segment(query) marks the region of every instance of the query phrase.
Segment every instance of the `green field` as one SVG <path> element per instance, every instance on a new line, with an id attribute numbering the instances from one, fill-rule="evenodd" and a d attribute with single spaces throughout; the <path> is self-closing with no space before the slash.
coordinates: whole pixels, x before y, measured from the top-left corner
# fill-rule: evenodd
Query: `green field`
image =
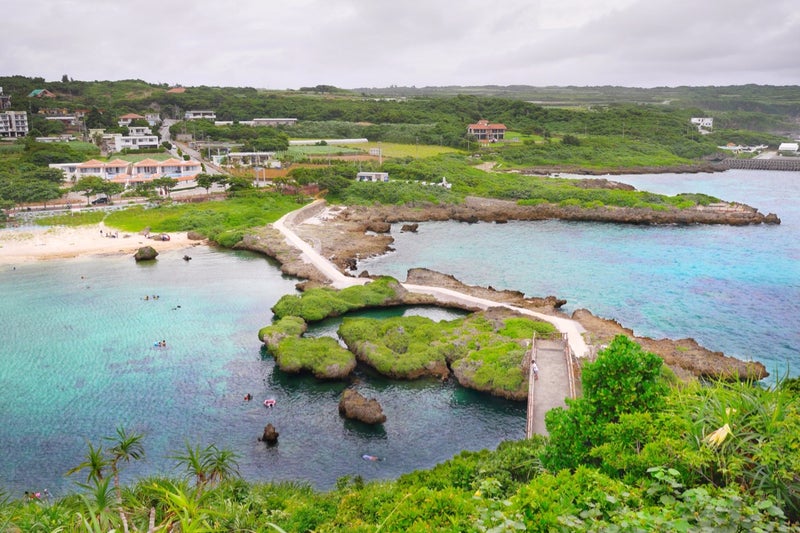
<path id="1" fill-rule="evenodd" d="M 164 161 L 174 157 L 173 155 L 167 152 L 161 152 L 161 153 L 123 154 L 111 154 L 107 159 L 109 160 L 120 159 L 134 163 L 147 159 L 152 159 L 158 161 Z"/>
<path id="2" fill-rule="evenodd" d="M 303 155 L 308 156 L 323 155 L 333 155 L 356 154 L 360 153 L 364 150 L 354 147 L 356 146 L 332 145 L 303 145 L 299 146 L 290 146 L 286 153 L 290 155 Z"/>
<path id="3" fill-rule="evenodd" d="M 446 153 L 458 152 L 456 149 L 444 146 L 413 144 L 406 144 L 383 142 L 369 142 L 367 143 L 360 143 L 357 145 L 347 145 L 352 148 L 357 148 L 368 154 L 371 148 L 381 148 L 382 156 L 389 158 L 412 157 L 424 158 Z"/>

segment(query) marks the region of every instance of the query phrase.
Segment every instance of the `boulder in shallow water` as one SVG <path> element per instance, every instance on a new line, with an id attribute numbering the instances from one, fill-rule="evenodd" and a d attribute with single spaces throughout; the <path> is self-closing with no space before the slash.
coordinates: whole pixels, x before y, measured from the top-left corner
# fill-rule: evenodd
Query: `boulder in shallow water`
<path id="1" fill-rule="evenodd" d="M 273 445 L 277 444 L 279 434 L 271 423 L 269 423 L 265 426 L 263 434 L 259 437 L 259 441 L 264 442 L 269 445 Z"/>
<path id="2" fill-rule="evenodd" d="M 134 256 L 136 262 L 147 260 L 152 260 L 157 257 L 158 253 L 153 247 L 149 246 L 143 246 L 138 249 Z"/>
<path id="3" fill-rule="evenodd" d="M 368 399 L 353 389 L 346 389 L 342 395 L 339 405 L 339 413 L 349 419 L 355 419 L 367 424 L 379 424 L 386 421 L 386 417 L 379 402 L 374 399 Z"/>

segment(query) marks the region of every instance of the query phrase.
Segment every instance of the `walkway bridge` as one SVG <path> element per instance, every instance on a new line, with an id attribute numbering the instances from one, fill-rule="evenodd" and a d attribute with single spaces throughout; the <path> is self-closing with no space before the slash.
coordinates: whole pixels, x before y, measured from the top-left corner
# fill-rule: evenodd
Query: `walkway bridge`
<path id="1" fill-rule="evenodd" d="M 548 435 L 545 425 L 545 413 L 554 407 L 566 407 L 565 398 L 575 398 L 576 393 L 573 357 L 569 342 L 567 333 L 558 333 L 553 336 L 545 338 L 533 336 L 532 344 L 523 364 L 529 377 L 529 386 L 526 425 L 526 438 L 530 438 L 533 434 Z M 538 376 L 534 376 L 531 361 L 536 361 L 538 369 Z"/>

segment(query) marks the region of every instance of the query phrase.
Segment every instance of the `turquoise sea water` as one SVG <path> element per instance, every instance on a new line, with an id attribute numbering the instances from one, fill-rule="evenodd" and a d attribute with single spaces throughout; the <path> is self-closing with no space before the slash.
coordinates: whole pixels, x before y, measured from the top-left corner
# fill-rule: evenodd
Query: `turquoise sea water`
<path id="1" fill-rule="evenodd" d="M 179 474 L 169 456 L 182 449 L 185 442 L 230 448 L 240 455 L 241 473 L 249 480 L 302 480 L 321 488 L 330 488 L 341 475 L 360 475 L 367 479 L 394 477 L 410 470 L 432 466 L 465 449 L 494 448 L 501 440 L 521 438 L 524 433 L 524 404 L 491 399 L 456 386 L 432 381 L 391 382 L 361 370 L 357 375 L 359 391 L 380 400 L 389 419 L 379 430 L 343 420 L 338 413 L 338 398 L 348 383 L 322 383 L 310 377 L 287 376 L 278 369 L 257 338 L 257 330 L 271 321 L 270 307 L 284 294 L 293 293 L 295 280 L 284 277 L 273 263 L 254 254 L 197 248 L 189 252 L 193 261 L 182 261 L 183 251 L 163 253 L 153 265 L 136 264 L 131 256 L 76 259 L 0 267 L 0 322 L 2 329 L 0 357 L 0 486 L 14 495 L 46 488 L 58 496 L 82 479 L 77 475 L 65 478 L 64 473 L 84 459 L 87 438 L 96 444 L 121 424 L 145 433 L 146 460 L 127 468 L 124 479 L 161 473 Z M 279 445 L 271 449 L 257 441 L 269 421 L 280 431 Z M 328 321 L 312 329 L 310 335 L 335 334 L 337 321 Z M 434 308 L 405 310 L 439 319 L 455 316 Z M 277 406 L 269 411 L 262 404 L 264 398 L 276 398 Z M 362 460 L 361 454 L 377 455 L 385 459 L 376 463 Z M 167 340 L 166 349 L 154 347 L 156 340 Z M 255 397 L 251 403 L 242 401 L 248 391 Z"/>
<path id="2" fill-rule="evenodd" d="M 330 488 L 341 475 L 361 475 L 366 479 L 387 478 L 443 461 L 463 449 L 494 448 L 501 440 L 521 438 L 524 432 L 524 404 L 504 401 L 438 382 L 392 382 L 359 369 L 357 387 L 366 395 L 380 399 L 389 420 L 378 430 L 340 419 L 337 399 L 347 383 L 322 383 L 310 377 L 289 376 L 278 370 L 257 339 L 256 331 L 271 320 L 270 307 L 284 294 L 293 292 L 296 280 L 284 277 L 273 263 L 253 254 L 196 248 L 187 263 L 181 250 L 163 254 L 151 265 L 137 265 L 130 256 L 51 261 L 0 268 L 0 486 L 14 494 L 46 488 L 58 495 L 82 478 L 63 474 L 82 461 L 88 439 L 96 443 L 120 424 L 146 433 L 147 460 L 128 467 L 123 479 L 176 471 L 169 457 L 187 442 L 224 446 L 240 454 L 241 473 L 249 480 L 305 480 L 320 488 Z M 425 223 L 416 235 L 394 231 L 397 252 L 360 263 L 371 273 L 389 273 L 403 279 L 408 268 L 422 266 L 451 273 L 466 282 L 566 298 L 568 310 L 584 307 L 650 336 L 693 337 L 708 347 L 740 357 L 762 360 L 772 370 L 800 371 L 800 173 L 730 171 L 722 174 L 615 177 L 655 192 L 704 192 L 778 213 L 784 222 L 779 226 L 743 227 L 647 227 L 561 222 L 490 224 Z M 269 421 L 280 431 L 279 445 L 269 449 L 256 440 Z M 310 335 L 334 335 L 338 323 L 334 319 L 311 328 Z M 405 310 L 439 319 L 454 316 L 436 308 Z M 268 397 L 277 399 L 277 407 L 267 411 L 260 402 Z M 364 453 L 383 457 L 381 462 L 362 461 Z M 241 400 L 248 391 L 254 395 L 253 403 Z M 166 338 L 166 350 L 152 344 Z"/>
<path id="3" fill-rule="evenodd" d="M 692 337 L 705 346 L 739 358 L 760 360 L 771 373 L 800 375 L 800 172 L 733 171 L 710 174 L 674 174 L 608 177 L 657 193 L 699 192 L 754 206 L 764 213 L 773 212 L 780 216 L 783 224 L 742 227 L 716 226 L 670 226 L 650 227 L 558 221 L 512 222 L 507 224 L 439 222 L 421 224 L 417 234 L 394 231 L 396 252 L 360 262 L 359 267 L 373 274 L 389 274 L 403 280 L 409 267 L 425 267 L 452 274 L 465 283 L 520 290 L 531 296 L 555 295 L 568 301 L 566 312 L 585 307 L 600 316 L 616 319 L 642 336 L 677 338 Z"/>

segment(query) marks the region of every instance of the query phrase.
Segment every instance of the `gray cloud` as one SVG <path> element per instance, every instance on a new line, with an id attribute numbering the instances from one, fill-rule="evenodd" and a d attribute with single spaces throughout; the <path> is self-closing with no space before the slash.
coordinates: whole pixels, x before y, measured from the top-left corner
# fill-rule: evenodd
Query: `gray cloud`
<path id="1" fill-rule="evenodd" d="M 323 83 L 346 87 L 408 85 L 530 84 L 535 85 L 624 85 L 648 87 L 661 85 L 800 84 L 800 12 L 792 0 L 772 0 L 768 4 L 754 0 L 509 0 L 491 5 L 482 0 L 408 0 L 400 3 L 383 0 L 297 0 L 282 2 L 255 0 L 174 2 L 170 0 L 142 0 L 135 5 L 101 0 L 5 0 L 5 11 L 13 14 L 0 35 L 0 72 L 59 79 L 63 73 L 80 80 L 137 78 L 152 82 L 290 88 Z"/>

